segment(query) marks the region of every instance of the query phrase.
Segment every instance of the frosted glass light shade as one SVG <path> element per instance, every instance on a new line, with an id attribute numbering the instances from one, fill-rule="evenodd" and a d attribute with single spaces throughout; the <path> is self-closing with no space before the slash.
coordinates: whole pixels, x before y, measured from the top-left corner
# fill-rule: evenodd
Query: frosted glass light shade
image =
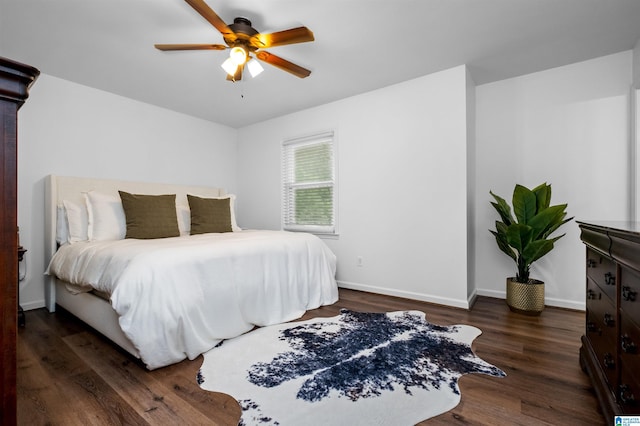
<path id="1" fill-rule="evenodd" d="M 263 68 L 261 65 L 257 60 L 252 58 L 247 64 L 247 66 L 252 77 L 255 77 L 265 70 Z"/>
<path id="2" fill-rule="evenodd" d="M 221 66 L 229 75 L 234 76 L 237 70 L 238 65 L 230 58 L 227 58 L 222 64 Z"/>

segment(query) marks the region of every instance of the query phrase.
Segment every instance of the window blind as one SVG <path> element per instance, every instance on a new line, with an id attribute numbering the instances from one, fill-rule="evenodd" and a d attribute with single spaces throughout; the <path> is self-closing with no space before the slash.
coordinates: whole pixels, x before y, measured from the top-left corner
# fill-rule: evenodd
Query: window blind
<path id="1" fill-rule="evenodd" d="M 317 233 L 335 233 L 335 182 L 334 137 L 333 131 L 285 141 L 282 148 L 282 158 L 283 194 L 282 198 L 283 226 L 284 230 L 303 231 Z"/>

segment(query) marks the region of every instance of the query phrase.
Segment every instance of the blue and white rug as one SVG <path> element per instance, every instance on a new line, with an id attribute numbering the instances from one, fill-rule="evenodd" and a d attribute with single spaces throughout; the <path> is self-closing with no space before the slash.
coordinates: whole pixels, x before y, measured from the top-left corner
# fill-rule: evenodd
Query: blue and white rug
<path id="1" fill-rule="evenodd" d="M 479 329 L 467 325 L 441 326 L 426 322 L 424 312 L 412 311 L 381 313 L 360 313 L 342 309 L 340 316 L 263 327 L 241 336 L 223 342 L 205 354 L 197 379 L 202 389 L 229 394 L 239 402 L 243 410 L 240 425 L 395 425 L 412 425 L 454 408 L 460 402 L 459 377 L 469 373 L 480 373 L 500 377 L 506 376 L 503 371 L 477 357 L 471 349 L 471 342 L 482 333 Z"/>

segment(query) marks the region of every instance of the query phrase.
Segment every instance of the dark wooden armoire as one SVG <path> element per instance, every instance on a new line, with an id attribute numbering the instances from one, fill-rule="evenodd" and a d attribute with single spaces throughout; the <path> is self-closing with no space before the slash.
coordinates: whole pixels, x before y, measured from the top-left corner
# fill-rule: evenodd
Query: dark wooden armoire
<path id="1" fill-rule="evenodd" d="M 1 351 L 0 386 L 1 402 L 0 425 L 16 425 L 16 347 L 18 302 L 17 297 L 18 267 L 17 202 L 17 112 L 28 97 L 28 90 L 40 73 L 36 68 L 0 57 L 0 226 L 0 343 Z"/>

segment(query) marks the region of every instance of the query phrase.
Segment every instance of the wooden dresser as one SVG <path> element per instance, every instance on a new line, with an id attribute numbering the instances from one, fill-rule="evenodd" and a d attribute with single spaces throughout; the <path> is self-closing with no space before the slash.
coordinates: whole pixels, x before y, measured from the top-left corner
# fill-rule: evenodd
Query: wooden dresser
<path id="1" fill-rule="evenodd" d="M 28 90 L 40 73 L 35 68 L 0 57 L 0 367 L 0 425 L 12 425 L 16 423 L 16 351 L 18 258 L 17 217 L 17 112 L 28 96 Z"/>
<path id="2" fill-rule="evenodd" d="M 583 369 L 590 377 L 601 405 L 605 419 L 612 420 L 614 415 L 640 415 L 640 226 L 640 222 L 594 222 L 590 223 L 578 222 L 581 230 L 581 239 L 586 245 L 586 324 L 580 352 L 580 362 Z"/>

